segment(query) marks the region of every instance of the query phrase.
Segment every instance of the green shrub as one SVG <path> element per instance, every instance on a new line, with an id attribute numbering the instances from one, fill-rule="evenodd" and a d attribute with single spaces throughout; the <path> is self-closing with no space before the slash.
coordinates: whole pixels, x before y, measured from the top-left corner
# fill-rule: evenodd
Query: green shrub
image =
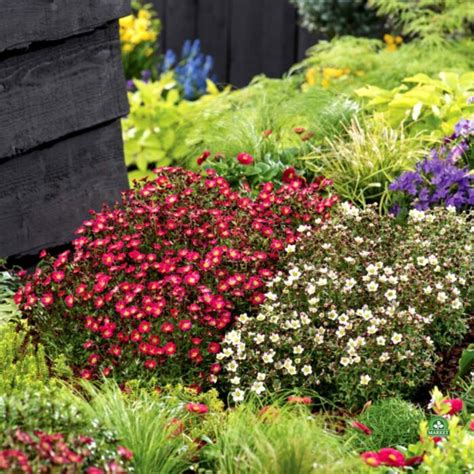
<path id="1" fill-rule="evenodd" d="M 361 211 L 345 202 L 336 215 L 316 232 L 306 232 L 305 237 L 298 245 L 288 247 L 287 271 L 278 273 L 269 286 L 265 302 L 255 318 L 241 315 L 235 328 L 226 334 L 222 353 L 218 355 L 224 368 L 224 380 L 231 389 L 234 401 L 241 401 L 248 391 L 263 395 L 272 390 L 299 388 L 311 388 L 327 399 L 351 407 L 363 404 L 366 400 L 395 395 L 406 396 L 428 381 L 435 368 L 437 353 L 460 341 L 466 331 L 469 287 L 472 282 L 471 247 L 469 221 L 472 215 L 438 209 L 428 213 L 411 210 L 409 222 L 403 224 L 390 217 L 380 218 L 372 208 Z"/>
<path id="2" fill-rule="evenodd" d="M 355 419 L 370 429 L 372 433 L 368 435 L 354 428 L 350 431 L 351 438 L 350 443 L 358 451 L 376 451 L 382 448 L 387 447 L 407 446 L 418 441 L 418 435 L 420 422 L 426 419 L 423 411 L 412 404 L 399 398 L 388 398 L 376 402 L 372 404 L 360 415 Z"/>
<path id="3" fill-rule="evenodd" d="M 438 79 L 431 78 L 425 74 L 420 74 L 404 79 L 404 84 L 391 90 L 384 90 L 373 86 L 369 86 L 356 90 L 357 95 L 368 99 L 367 108 L 375 113 L 375 120 L 380 113 L 392 127 L 398 127 L 403 122 L 412 133 L 431 133 L 438 137 L 452 134 L 455 126 L 461 118 L 469 118 L 474 112 L 474 104 L 470 100 L 474 93 L 474 72 L 468 72 L 461 74 L 441 72 Z"/>
<path id="4" fill-rule="evenodd" d="M 474 5 L 471 0 L 429 0 L 425 1 L 411 0 L 368 0 L 369 5 L 377 10 L 378 14 L 388 16 L 391 21 L 402 29 L 403 33 L 407 35 L 419 37 L 431 42 L 439 42 L 449 37 L 471 36 L 474 25 Z"/>
<path id="5" fill-rule="evenodd" d="M 215 443 L 206 446 L 202 451 L 202 464 L 214 472 L 225 474 L 292 474 L 363 472 L 363 468 L 356 457 L 350 453 L 336 436 L 324 429 L 322 421 L 316 417 L 311 416 L 310 411 L 300 407 L 296 409 L 276 407 L 270 407 L 269 415 L 265 416 L 257 405 L 246 403 L 229 412 L 226 420 L 220 428 Z"/>
<path id="6" fill-rule="evenodd" d="M 368 35 L 379 30 L 384 23 L 377 17 L 375 12 L 369 8 L 367 0 L 290 0 L 297 7 L 299 15 L 302 17 L 302 25 L 310 31 L 321 33 L 325 33 L 330 36 L 345 34 L 364 35 Z"/>
<path id="7" fill-rule="evenodd" d="M 474 41 L 470 39 L 446 42 L 441 45 L 428 44 L 418 41 L 414 41 L 400 46 L 394 51 L 390 51 L 382 40 L 346 36 L 335 38 L 329 42 L 323 40 L 308 50 L 307 57 L 302 63 L 295 65 L 292 69 L 293 73 L 306 73 L 307 86 L 322 85 L 325 68 L 331 68 L 344 74 L 330 80 L 328 87 L 331 91 L 340 92 L 352 95 L 355 89 L 368 85 L 372 85 L 387 89 L 392 89 L 400 85 L 403 79 L 421 73 L 434 77 L 442 71 L 461 73 L 474 69 L 474 59 L 471 52 L 474 47 Z"/>
<path id="8" fill-rule="evenodd" d="M 338 136 L 332 139 L 326 139 L 324 146 L 315 149 L 305 161 L 305 166 L 315 174 L 320 174 L 333 181 L 335 191 L 340 197 L 362 207 L 372 203 L 378 203 L 380 211 L 387 211 L 391 201 L 391 193 L 388 188 L 391 183 L 405 171 L 412 169 L 418 161 L 425 157 L 428 140 L 418 136 L 412 137 L 407 136 L 403 128 L 393 129 L 380 120 L 366 120 L 362 122 L 355 119 L 344 135 Z"/>
<path id="9" fill-rule="evenodd" d="M 46 359 L 44 348 L 41 344 L 37 345 L 33 344 L 31 337 L 26 330 L 18 328 L 14 325 L 10 323 L 0 326 L 0 394 L 5 394 L 22 393 L 27 390 L 40 391 L 47 388 L 59 388 L 59 380 L 53 377 L 53 375 L 65 376 L 69 375 L 69 371 L 66 367 L 63 357 L 59 357 L 54 364 Z"/>

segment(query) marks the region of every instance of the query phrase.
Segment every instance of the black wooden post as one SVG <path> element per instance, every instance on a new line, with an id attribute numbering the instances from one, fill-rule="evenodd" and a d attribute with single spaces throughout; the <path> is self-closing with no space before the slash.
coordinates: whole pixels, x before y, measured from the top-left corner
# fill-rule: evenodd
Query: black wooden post
<path id="1" fill-rule="evenodd" d="M 63 244 L 71 239 L 73 230 L 88 216 L 88 210 L 100 208 L 103 202 L 111 202 L 117 199 L 121 190 L 127 187 L 119 118 L 128 112 L 119 42 L 117 19 L 130 11 L 130 0 L 51 0 L 0 0 L 0 164 L 0 257 L 35 253 L 40 249 Z"/>

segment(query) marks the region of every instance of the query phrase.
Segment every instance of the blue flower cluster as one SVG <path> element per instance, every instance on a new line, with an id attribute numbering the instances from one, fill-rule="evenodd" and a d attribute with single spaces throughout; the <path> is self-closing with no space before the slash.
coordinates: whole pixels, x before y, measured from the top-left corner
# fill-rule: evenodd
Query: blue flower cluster
<path id="1" fill-rule="evenodd" d="M 417 164 L 415 171 L 406 172 L 390 185 L 390 190 L 402 193 L 404 200 L 409 206 L 419 210 L 424 210 L 437 205 L 451 206 L 459 210 L 474 205 L 474 174 L 472 170 L 472 155 L 471 142 L 474 135 L 474 120 L 467 120 L 463 119 L 456 125 L 454 134 L 445 138 L 443 145 L 436 149 L 431 150 L 430 156 Z M 401 210 L 398 204 L 393 211 L 397 213 Z"/>
<path id="2" fill-rule="evenodd" d="M 163 72 L 174 70 L 175 77 L 177 81 L 181 86 L 183 90 L 183 95 L 186 100 L 195 100 L 207 93 L 207 85 L 206 80 L 210 79 L 216 82 L 216 78 L 212 74 L 214 63 L 212 56 L 204 55 L 201 51 L 201 44 L 199 40 L 190 41 L 188 39 L 183 46 L 180 59 L 176 55 L 172 50 L 168 50 L 165 55 L 161 70 Z"/>

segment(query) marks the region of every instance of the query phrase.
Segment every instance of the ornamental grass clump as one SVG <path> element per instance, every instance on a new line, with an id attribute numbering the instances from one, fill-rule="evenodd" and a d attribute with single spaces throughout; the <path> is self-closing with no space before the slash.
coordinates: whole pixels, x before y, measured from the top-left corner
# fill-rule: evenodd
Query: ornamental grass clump
<path id="1" fill-rule="evenodd" d="M 235 402 L 242 401 L 249 392 L 263 397 L 270 391 L 297 388 L 309 388 L 317 390 L 320 396 L 347 407 L 361 406 L 366 400 L 392 395 L 407 396 L 429 380 L 441 351 L 460 341 L 466 331 L 469 287 L 472 283 L 472 245 L 469 220 L 473 216 L 440 209 L 427 213 L 412 211 L 407 224 L 400 224 L 393 218 L 380 216 L 370 207 L 362 211 L 345 203 L 317 233 L 307 229 L 305 238 L 295 245 L 287 245 L 286 271 L 280 271 L 269 284 L 265 303 L 259 308 L 256 318 L 241 314 L 236 325 L 226 336 L 221 354 L 217 356 L 223 366 L 223 377 Z"/>
<path id="2" fill-rule="evenodd" d="M 50 356 L 62 354 L 84 379 L 110 375 L 120 381 L 156 377 L 162 383 L 184 378 L 187 383 L 203 383 L 214 380 L 221 368 L 214 356 L 220 352 L 223 334 L 233 322 L 234 315 L 258 306 L 265 301 L 266 282 L 275 275 L 279 259 L 286 246 L 294 244 L 300 233 L 299 226 L 304 224 L 311 229 L 316 227 L 316 216 L 325 219 L 337 199 L 323 197 L 322 192 L 331 182 L 321 179 L 304 188 L 298 180 L 275 189 L 271 183 L 264 185 L 255 200 L 233 191 L 226 180 L 210 172 L 206 177 L 177 168 L 158 169 L 156 179 L 124 193 L 122 206 L 95 214 L 80 227 L 73 243 L 74 251 L 62 253 L 56 260 L 46 256 L 33 275 L 17 293 L 15 299 Z"/>

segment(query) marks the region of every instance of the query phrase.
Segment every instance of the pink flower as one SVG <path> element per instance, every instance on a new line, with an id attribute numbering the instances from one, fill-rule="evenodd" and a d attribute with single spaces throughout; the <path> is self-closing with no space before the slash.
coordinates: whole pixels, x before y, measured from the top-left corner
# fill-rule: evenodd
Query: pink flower
<path id="1" fill-rule="evenodd" d="M 155 368 L 156 368 L 157 364 L 155 360 L 151 359 L 149 359 L 145 361 L 144 365 L 147 369 L 151 370 Z"/>
<path id="2" fill-rule="evenodd" d="M 378 451 L 378 456 L 381 462 L 385 465 L 395 467 L 401 467 L 405 465 L 405 456 L 399 451 L 395 449 L 391 448 L 383 448 Z"/>
<path id="3" fill-rule="evenodd" d="M 54 301 L 53 295 L 50 293 L 45 293 L 41 298 L 41 302 L 42 302 L 44 306 L 50 306 Z"/>
<path id="4" fill-rule="evenodd" d="M 240 153 L 237 155 L 237 159 L 241 165 L 249 165 L 253 164 L 254 160 L 254 159 L 250 154 L 246 153 Z"/>
<path id="5" fill-rule="evenodd" d="M 207 405 L 206 405 L 202 403 L 188 403 L 187 405 L 186 403 L 186 408 L 189 412 L 199 414 L 204 414 L 208 413 L 209 409 L 208 409 Z"/>
<path id="6" fill-rule="evenodd" d="M 352 427 L 362 432 L 367 435 L 371 435 L 372 434 L 372 430 L 367 426 L 366 425 L 355 420 L 353 420 L 351 424 Z"/>
<path id="7" fill-rule="evenodd" d="M 471 420 L 469 424 L 469 429 L 470 431 L 474 431 L 474 420 Z"/>
<path id="8" fill-rule="evenodd" d="M 54 282 L 58 283 L 64 280 L 65 276 L 64 272 L 62 271 L 54 271 L 53 273 L 52 271 L 51 277 Z"/>
<path id="9" fill-rule="evenodd" d="M 459 412 L 463 409 L 463 401 L 460 399 L 446 399 L 442 401 L 444 402 L 443 403 L 447 404 L 450 406 L 450 410 L 448 413 L 449 415 L 453 415 Z"/>
<path id="10" fill-rule="evenodd" d="M 378 453 L 372 451 L 368 451 L 361 454 L 361 459 L 368 465 L 372 467 L 379 467 L 382 462 L 380 458 Z"/>
<path id="11" fill-rule="evenodd" d="M 133 457 L 133 452 L 128 449 L 122 446 L 118 446 L 117 448 L 117 452 L 122 459 L 131 460 Z"/>
<path id="12" fill-rule="evenodd" d="M 184 332 L 185 332 L 189 331 L 192 327 L 192 323 L 190 320 L 186 319 L 187 320 L 181 320 L 178 324 L 179 329 Z"/>
<path id="13" fill-rule="evenodd" d="M 282 182 L 288 184 L 286 183 L 290 183 L 298 177 L 296 171 L 293 167 L 289 167 L 283 172 L 282 177 Z"/>
<path id="14" fill-rule="evenodd" d="M 207 160 L 207 159 L 211 154 L 212 153 L 208 150 L 205 150 L 197 159 L 196 161 L 199 167 L 200 166 Z"/>

